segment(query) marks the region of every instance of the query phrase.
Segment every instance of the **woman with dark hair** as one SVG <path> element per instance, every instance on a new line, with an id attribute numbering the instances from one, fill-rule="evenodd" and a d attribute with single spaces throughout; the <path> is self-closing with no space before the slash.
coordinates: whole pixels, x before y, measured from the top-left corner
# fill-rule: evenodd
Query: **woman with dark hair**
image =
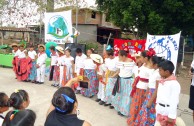
<path id="1" fill-rule="evenodd" d="M 99 80 L 98 82 L 96 67 L 97 69 L 97 66 L 93 61 L 90 56 L 92 53 L 93 55 L 93 51 L 94 50 L 90 49 L 88 50 L 87 51 L 87 59 L 84 60 L 84 73 L 82 73 L 84 76 L 88 78 L 89 82 L 90 83 L 88 88 L 86 89 L 87 88 L 82 88 L 81 93 L 83 95 L 87 97 L 91 97 L 90 98 L 94 96 L 96 93 L 97 95 Z"/>
<path id="2" fill-rule="evenodd" d="M 58 89 L 54 94 L 52 99 L 52 103 L 48 111 L 48 115 L 45 124 L 45 126 L 91 126 L 89 123 L 83 120 L 78 119 L 77 114 L 78 103 L 77 100 L 76 96 L 74 92 L 70 87 L 71 87 L 73 83 L 77 82 L 80 79 L 76 78 L 74 78 L 69 81 L 68 82 L 65 86 Z"/>
<path id="3" fill-rule="evenodd" d="M 128 116 L 129 114 L 131 100 L 130 95 L 132 89 L 132 85 L 133 81 L 134 80 L 132 76 L 133 76 L 133 71 L 135 64 L 132 59 L 128 58 L 128 53 L 124 50 L 120 50 L 119 53 L 119 61 L 117 65 L 117 67 L 120 69 L 112 76 L 113 78 L 116 77 L 118 75 L 116 83 L 114 89 L 113 90 L 113 95 L 115 95 L 114 99 L 112 103 L 114 107 L 118 112 L 119 115 L 124 116 Z M 115 89 L 116 89 L 116 91 L 115 93 Z M 115 87 L 119 87 L 117 88 L 116 88 Z"/>
<path id="4" fill-rule="evenodd" d="M 15 92 L 11 94 L 9 101 L 10 107 L 12 107 L 17 110 L 23 110 L 29 106 L 30 102 L 28 93 L 24 90 L 16 90 Z"/>
<path id="5" fill-rule="evenodd" d="M 8 101 L 9 99 L 7 95 L 5 93 L 1 92 L 0 93 L 0 126 L 2 126 L 3 120 L 4 120 L 4 116 L 2 114 L 7 111 L 8 111 L 9 107 Z"/>
<path id="6" fill-rule="evenodd" d="M 5 118 L 2 126 L 34 126 L 35 121 L 36 117 L 36 114 L 31 110 L 25 109 L 27 110 L 15 110 L 8 112 Z"/>
<path id="7" fill-rule="evenodd" d="M 146 91 L 148 87 L 148 85 L 150 73 L 152 70 L 152 65 L 150 61 L 151 57 L 153 57 L 155 55 L 155 51 L 153 49 L 149 49 L 148 51 L 146 50 L 141 53 L 141 57 L 144 64 L 141 66 L 140 71 L 138 75 L 135 79 L 133 84 L 133 88 L 130 95 L 132 98 L 131 106 L 129 114 L 129 118 L 128 118 L 127 122 L 129 126 L 133 126 L 139 112 L 146 97 Z"/>

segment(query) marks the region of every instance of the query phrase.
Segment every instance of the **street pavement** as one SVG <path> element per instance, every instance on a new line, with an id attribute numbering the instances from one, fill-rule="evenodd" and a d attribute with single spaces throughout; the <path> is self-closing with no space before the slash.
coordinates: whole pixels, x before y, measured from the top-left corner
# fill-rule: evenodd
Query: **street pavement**
<path id="1" fill-rule="evenodd" d="M 9 95 L 16 89 L 22 89 L 26 90 L 29 94 L 30 98 L 30 106 L 27 108 L 34 110 L 37 116 L 35 126 L 43 126 L 46 118 L 46 113 L 50 105 L 52 97 L 54 93 L 57 89 L 53 87 L 50 86 L 52 82 L 49 82 L 46 78 L 46 83 L 43 85 L 36 85 L 31 83 L 19 82 L 16 80 L 13 72 L 11 68 L 4 68 L 0 67 L 0 92 L 4 92 L 8 94 Z M 107 107 L 101 106 L 96 102 L 95 103 L 95 98 L 90 99 L 82 96 L 81 95 L 77 95 L 80 113 L 79 118 L 86 120 L 92 124 L 92 126 L 126 126 L 126 122 L 127 118 L 119 116 L 115 110 L 112 110 Z M 189 96 L 186 94 L 181 94 L 180 97 L 180 102 L 179 106 L 178 115 L 185 121 L 186 125 L 187 126 L 194 126 L 192 119 L 192 114 L 188 107 Z"/>

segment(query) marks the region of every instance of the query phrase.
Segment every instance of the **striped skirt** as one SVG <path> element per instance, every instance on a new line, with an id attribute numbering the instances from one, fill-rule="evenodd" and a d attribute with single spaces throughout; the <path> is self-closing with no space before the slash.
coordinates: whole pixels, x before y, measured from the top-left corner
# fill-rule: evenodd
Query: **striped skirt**
<path id="1" fill-rule="evenodd" d="M 129 79 L 124 78 L 120 78 L 120 93 L 117 93 L 112 102 L 112 104 L 117 111 L 126 116 L 130 115 L 129 114 L 130 107 L 131 101 L 130 92 L 131 94 L 132 88 L 132 84 L 134 80 L 133 78 L 127 78 Z"/>
<path id="2" fill-rule="evenodd" d="M 90 84 L 88 88 L 89 89 L 82 88 L 81 93 L 83 95 L 87 97 L 91 97 L 98 93 L 98 89 L 99 81 L 97 77 L 97 72 L 93 69 L 87 69 L 85 70 L 84 71 L 84 76 L 86 76 L 89 80 Z"/>
<path id="3" fill-rule="evenodd" d="M 148 92 L 147 96 L 138 115 L 135 121 L 134 125 L 137 126 L 154 126 L 156 118 L 156 115 L 155 104 L 156 106 L 155 102 L 152 103 L 151 108 L 147 108 L 147 105 L 153 94 L 155 90 L 156 89 L 149 89 Z"/>
<path id="4" fill-rule="evenodd" d="M 108 83 L 106 84 L 105 93 L 105 100 L 107 104 L 112 104 L 112 102 L 114 95 L 113 97 L 112 93 L 116 80 L 118 79 L 116 78 L 108 78 Z"/>
<path id="5" fill-rule="evenodd" d="M 146 91 L 145 89 L 141 89 L 137 88 L 135 93 L 132 99 L 132 101 L 130 110 L 129 117 L 127 121 L 128 125 L 130 126 L 134 126 L 134 123 L 137 117 L 137 116 L 139 113 L 143 103 L 145 101 L 146 95 Z"/>
<path id="6" fill-rule="evenodd" d="M 28 75 L 28 80 L 35 81 L 36 79 L 36 74 L 37 76 L 36 71 L 36 61 L 33 61 L 32 64 L 32 68 L 31 66 L 29 77 Z"/>

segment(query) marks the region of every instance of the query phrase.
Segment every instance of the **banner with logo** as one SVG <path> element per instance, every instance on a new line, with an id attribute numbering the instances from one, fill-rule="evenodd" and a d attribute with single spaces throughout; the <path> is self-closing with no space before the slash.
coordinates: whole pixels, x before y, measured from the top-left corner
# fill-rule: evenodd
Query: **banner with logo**
<path id="1" fill-rule="evenodd" d="M 147 34 L 146 49 L 153 48 L 156 52 L 157 56 L 159 56 L 163 57 L 168 60 L 172 61 L 175 67 L 175 71 L 176 69 L 177 61 L 179 45 L 180 38 L 181 32 L 173 35 L 151 35 Z"/>
<path id="2" fill-rule="evenodd" d="M 45 13 L 45 42 L 54 42 L 58 44 L 65 44 L 66 42 L 71 43 L 73 42 L 73 38 L 69 36 L 73 35 L 72 34 L 72 14 L 71 10 L 69 11 L 59 12 Z"/>
<path id="3" fill-rule="evenodd" d="M 118 55 L 119 50 L 122 50 L 120 49 L 124 50 L 129 51 L 130 54 L 132 54 L 139 51 L 145 50 L 145 46 L 146 40 L 130 40 L 118 39 L 114 39 L 114 51 L 115 55 Z"/>

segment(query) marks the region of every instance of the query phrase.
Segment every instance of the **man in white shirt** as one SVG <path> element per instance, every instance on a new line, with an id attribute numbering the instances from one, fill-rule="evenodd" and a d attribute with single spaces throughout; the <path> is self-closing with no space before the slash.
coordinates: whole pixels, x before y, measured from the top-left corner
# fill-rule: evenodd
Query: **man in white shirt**
<path id="1" fill-rule="evenodd" d="M 47 56 L 45 52 L 45 46 L 41 44 L 39 46 L 39 52 L 36 65 L 37 71 L 37 77 L 36 84 L 43 84 L 44 82 L 45 73 L 46 63 Z"/>
<path id="2" fill-rule="evenodd" d="M 176 79 L 177 78 L 173 75 L 174 67 L 173 63 L 170 61 L 165 61 L 160 64 L 159 71 L 160 75 L 163 79 L 159 82 L 157 95 L 156 104 L 156 121 L 155 125 L 159 125 L 157 124 L 168 126 L 174 126 L 175 124 L 176 119 L 177 115 L 177 108 L 179 101 L 179 97 L 181 88 L 180 85 Z"/>
<path id="3" fill-rule="evenodd" d="M 77 76 L 80 75 L 80 69 L 83 69 L 84 67 L 84 61 L 87 57 L 82 51 L 80 48 L 77 48 L 76 51 L 75 66 L 75 72 Z M 81 89 L 78 85 L 76 93 L 80 93 L 79 92 Z"/>

